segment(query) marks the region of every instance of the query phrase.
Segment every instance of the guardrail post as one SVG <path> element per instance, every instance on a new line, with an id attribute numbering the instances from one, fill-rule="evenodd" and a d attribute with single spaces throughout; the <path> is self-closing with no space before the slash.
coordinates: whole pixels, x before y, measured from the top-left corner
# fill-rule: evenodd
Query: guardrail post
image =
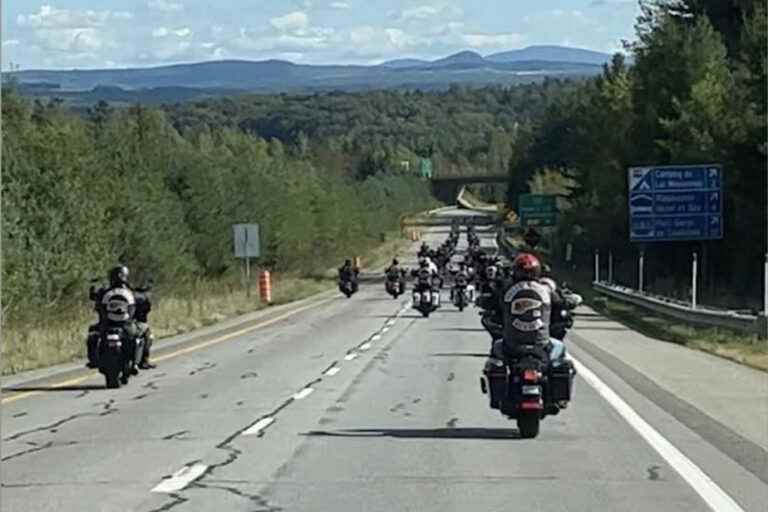
<path id="1" fill-rule="evenodd" d="M 608 258 L 608 282 L 613 285 L 613 256 L 612 251 L 609 251 Z"/>
<path id="2" fill-rule="evenodd" d="M 600 281 L 600 277 L 599 272 L 600 271 L 599 264 L 599 250 L 595 250 L 594 269 L 594 282 L 598 282 Z"/>
<path id="3" fill-rule="evenodd" d="M 764 294 L 763 315 L 768 317 L 768 252 L 765 256 L 764 269 Z"/>
<path id="4" fill-rule="evenodd" d="M 697 288 L 698 266 L 698 256 L 696 252 L 694 252 L 692 262 L 692 299 L 691 301 L 693 310 L 697 308 Z"/>
<path id="5" fill-rule="evenodd" d="M 638 290 L 643 293 L 644 285 L 644 250 L 641 250 L 639 257 L 639 277 Z"/>

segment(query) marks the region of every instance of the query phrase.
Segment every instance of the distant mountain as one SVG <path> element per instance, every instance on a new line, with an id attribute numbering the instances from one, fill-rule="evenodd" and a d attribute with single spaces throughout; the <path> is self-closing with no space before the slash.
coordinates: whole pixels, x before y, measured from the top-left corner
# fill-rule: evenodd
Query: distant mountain
<path id="1" fill-rule="evenodd" d="M 597 65 L 601 65 L 611 60 L 611 55 L 604 53 L 584 49 L 559 46 L 537 45 L 539 46 L 530 46 L 522 49 L 502 52 L 489 55 L 484 58 L 489 61 L 501 63 L 508 62 L 531 61 L 544 61 L 573 62 Z"/>
<path id="2" fill-rule="evenodd" d="M 431 63 L 429 67 L 437 67 L 457 65 L 482 65 L 486 64 L 486 60 L 478 53 L 471 51 L 463 51 L 451 55 L 447 57 L 433 61 Z"/>
<path id="3" fill-rule="evenodd" d="M 397 59 L 384 62 L 378 66 L 383 67 L 394 69 L 400 69 L 416 67 L 423 66 L 429 64 L 429 61 L 425 60 L 417 59 L 409 59 Z"/>
<path id="4" fill-rule="evenodd" d="M 431 62 L 417 59 L 398 59 L 374 66 L 350 65 L 303 65 L 281 60 L 250 61 L 244 60 L 225 60 L 145 68 L 78 70 L 29 70 L 3 74 L 3 80 L 11 78 L 18 82 L 23 93 L 39 97 L 59 97 L 82 102 L 102 100 L 121 102 L 165 102 L 184 101 L 205 96 L 247 92 L 266 93 L 292 92 L 297 93 L 337 90 L 348 91 L 393 88 L 424 89 L 444 89 L 453 83 L 475 86 L 492 84 L 507 85 L 540 80 L 547 76 L 581 77 L 595 75 L 601 71 L 601 64 L 610 58 L 606 54 L 565 47 L 532 47 L 493 55 L 485 58 L 476 52 L 464 51 Z"/>

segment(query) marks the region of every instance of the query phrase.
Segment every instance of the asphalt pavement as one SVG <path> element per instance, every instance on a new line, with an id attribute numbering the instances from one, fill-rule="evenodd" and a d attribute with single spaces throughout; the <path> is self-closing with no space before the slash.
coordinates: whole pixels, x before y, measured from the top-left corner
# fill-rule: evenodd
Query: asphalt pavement
<path id="1" fill-rule="evenodd" d="M 46 375 L 44 380 L 15 391 L 4 389 L 2 408 L 2 511 L 423 511 L 644 511 L 767 510 L 768 488 L 759 463 L 768 459 L 757 441 L 750 463 L 727 449 L 727 435 L 759 434 L 759 425 L 737 430 L 687 399 L 685 387 L 664 386 L 660 391 L 642 382 L 643 368 L 634 366 L 632 355 L 606 357 L 585 327 L 581 340 L 578 326 L 569 349 L 579 364 L 572 407 L 543 421 L 538 439 L 520 440 L 514 424 L 489 408 L 478 381 L 490 339 L 480 326 L 477 308 L 460 313 L 447 302 L 427 320 L 409 308 L 407 295 L 395 300 L 385 294 L 383 282 L 371 279 L 350 300 L 334 292 L 255 317 L 246 327 L 231 327 L 227 334 L 186 343 L 169 351 L 158 369 L 144 372 L 120 390 L 104 390 L 101 377 Z M 442 241 L 447 231 L 434 228 L 425 238 Z M 758 388 L 754 400 L 768 399 Z M 719 437 L 705 434 L 717 425 Z"/>

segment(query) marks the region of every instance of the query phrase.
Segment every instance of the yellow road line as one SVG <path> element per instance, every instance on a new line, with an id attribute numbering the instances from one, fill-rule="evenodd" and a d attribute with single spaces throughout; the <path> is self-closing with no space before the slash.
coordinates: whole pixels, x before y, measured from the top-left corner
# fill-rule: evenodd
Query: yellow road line
<path id="1" fill-rule="evenodd" d="M 152 359 L 155 361 L 162 361 L 202 349 L 268 326 L 314 307 L 330 302 L 334 298 L 330 298 L 297 308 L 252 326 L 198 344 L 183 348 Z M 98 372 L 89 372 L 88 374 L 75 378 L 50 385 L 51 388 L 59 388 L 68 386 L 78 384 L 98 375 Z M 0 400 L 0 404 L 5 404 L 29 397 L 42 394 L 44 391 L 27 391 Z"/>

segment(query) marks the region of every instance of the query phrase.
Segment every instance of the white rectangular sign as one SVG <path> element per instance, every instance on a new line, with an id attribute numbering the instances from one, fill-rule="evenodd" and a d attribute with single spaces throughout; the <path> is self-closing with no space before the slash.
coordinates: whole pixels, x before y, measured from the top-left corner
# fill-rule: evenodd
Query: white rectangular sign
<path id="1" fill-rule="evenodd" d="M 261 256 L 261 249 L 259 224 L 234 224 L 233 228 L 234 250 L 236 258 L 257 258 Z"/>

